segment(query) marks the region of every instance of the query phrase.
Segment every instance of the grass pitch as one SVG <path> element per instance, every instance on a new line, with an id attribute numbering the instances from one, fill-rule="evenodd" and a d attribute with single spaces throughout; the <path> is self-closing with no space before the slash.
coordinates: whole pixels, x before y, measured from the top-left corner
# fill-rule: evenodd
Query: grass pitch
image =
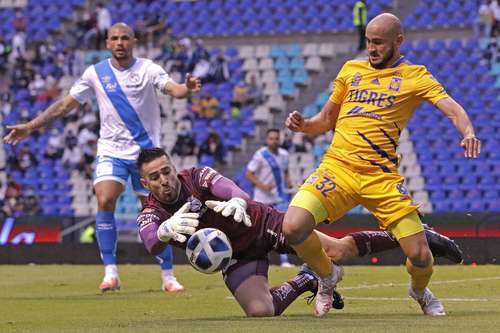
<path id="1" fill-rule="evenodd" d="M 312 307 L 300 297 L 281 317 L 267 318 L 245 318 L 242 311 L 226 289 L 220 275 L 204 275 L 187 266 L 177 266 L 175 270 L 178 278 L 188 290 L 181 294 L 170 294 L 160 291 L 159 267 L 146 265 L 123 265 L 119 267 L 123 287 L 121 291 L 102 294 L 96 290 L 102 275 L 102 266 L 32 266 L 0 266 L 0 332 L 216 332 L 287 332 L 330 332 L 334 331 L 351 332 L 499 332 L 500 322 L 500 266 L 442 266 L 436 267 L 431 287 L 434 293 L 442 299 L 448 313 L 448 317 L 432 318 L 424 316 L 416 303 L 407 297 L 408 277 L 404 267 L 374 267 L 346 266 L 346 275 L 339 288 L 345 298 L 346 305 L 343 311 L 334 310 L 326 317 L 317 319 L 312 316 Z M 272 267 L 270 271 L 270 284 L 277 284 L 295 275 L 297 269 L 289 269 Z"/>

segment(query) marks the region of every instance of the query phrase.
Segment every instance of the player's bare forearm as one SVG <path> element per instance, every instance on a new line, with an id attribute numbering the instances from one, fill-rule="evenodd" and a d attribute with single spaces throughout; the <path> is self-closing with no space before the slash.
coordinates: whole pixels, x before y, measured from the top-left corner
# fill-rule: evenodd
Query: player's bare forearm
<path id="1" fill-rule="evenodd" d="M 201 89 L 201 80 L 198 78 L 192 76 L 188 73 L 186 76 L 186 82 L 183 84 L 179 84 L 173 81 L 170 81 L 166 84 L 164 89 L 166 93 L 176 98 L 186 98 L 192 94 L 198 93 Z"/>
<path id="2" fill-rule="evenodd" d="M 340 105 L 328 101 L 324 106 L 320 112 L 314 116 L 308 119 L 304 119 L 302 127 L 300 131 L 307 134 L 318 135 L 326 132 L 330 130 L 334 130 L 336 125 L 340 109 Z"/>
<path id="3" fill-rule="evenodd" d="M 435 105 L 451 120 L 451 121 L 463 137 L 475 137 L 475 132 L 472 123 L 464 109 L 457 102 L 451 98 L 445 98 L 441 100 Z"/>
<path id="4" fill-rule="evenodd" d="M 72 96 L 66 96 L 66 97 L 52 105 L 34 119 L 27 123 L 8 125 L 7 127 L 10 131 L 4 138 L 5 143 L 14 145 L 25 139 L 27 137 L 35 130 L 43 127 L 50 123 L 55 119 L 67 113 L 79 104 Z"/>
<path id="5" fill-rule="evenodd" d="M 67 114 L 73 109 L 80 104 L 71 96 L 66 96 L 66 97 L 54 103 L 50 106 L 44 111 L 36 117 L 27 123 L 31 131 L 42 128 L 51 123 L 56 119 Z"/>
<path id="6" fill-rule="evenodd" d="M 173 83 L 174 82 L 167 84 L 166 91 L 166 93 L 172 96 L 172 97 L 181 99 L 186 98 L 189 96 L 190 92 L 186 85 L 185 84 L 181 84 Z"/>
<path id="7" fill-rule="evenodd" d="M 461 134 L 463 138 L 460 143 L 460 145 L 464 150 L 464 156 L 467 158 L 476 158 L 479 156 L 481 149 L 481 141 L 475 136 L 475 132 L 472 123 L 464 109 L 450 97 L 439 100 L 436 105 L 452 122 L 457 129 Z"/>

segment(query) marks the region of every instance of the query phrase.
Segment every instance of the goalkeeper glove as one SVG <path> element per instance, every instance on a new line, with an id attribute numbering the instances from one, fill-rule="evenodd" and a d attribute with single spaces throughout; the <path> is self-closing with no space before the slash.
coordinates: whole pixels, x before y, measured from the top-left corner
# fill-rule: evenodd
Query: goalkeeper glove
<path id="1" fill-rule="evenodd" d="M 159 240 L 163 242 L 167 242 L 172 239 L 182 243 L 186 241 L 187 237 L 181 234 L 187 234 L 192 235 L 196 230 L 196 228 L 199 224 L 198 217 L 199 219 L 199 214 L 190 212 L 190 202 L 187 202 L 171 217 L 163 222 L 162 222 L 157 231 L 157 236 Z"/>
<path id="2" fill-rule="evenodd" d="M 213 210 L 217 213 L 221 213 L 224 217 L 233 216 L 233 219 L 237 222 L 243 222 L 246 226 L 250 227 L 252 224 L 250 217 L 246 212 L 247 204 L 244 199 L 235 197 L 230 199 L 229 201 L 219 201 L 209 200 L 205 202 L 207 207 Z"/>

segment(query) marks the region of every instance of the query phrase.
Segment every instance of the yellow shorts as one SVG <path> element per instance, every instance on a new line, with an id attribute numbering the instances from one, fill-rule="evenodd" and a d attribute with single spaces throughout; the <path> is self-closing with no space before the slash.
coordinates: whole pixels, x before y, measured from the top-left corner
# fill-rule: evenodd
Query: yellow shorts
<path id="1" fill-rule="evenodd" d="M 325 218 L 330 222 L 338 220 L 350 210 L 359 204 L 363 205 L 367 209 L 377 218 L 382 229 L 386 229 L 395 222 L 417 210 L 417 206 L 413 205 L 410 195 L 403 184 L 404 178 L 396 173 L 373 172 L 367 173 L 358 173 L 344 167 L 328 165 L 322 163 L 307 179 L 289 205 L 306 209 L 315 217 L 316 223 L 324 222 Z"/>

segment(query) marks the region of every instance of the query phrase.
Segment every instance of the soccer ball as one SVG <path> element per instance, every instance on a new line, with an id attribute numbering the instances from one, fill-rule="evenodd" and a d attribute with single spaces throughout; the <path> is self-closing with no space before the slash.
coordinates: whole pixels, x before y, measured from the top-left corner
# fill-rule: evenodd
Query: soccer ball
<path id="1" fill-rule="evenodd" d="M 204 228 L 197 231 L 191 236 L 187 242 L 186 250 L 186 254 L 191 265 L 200 272 L 208 274 L 214 273 L 223 270 L 229 263 L 232 256 L 232 249 L 230 241 L 222 231 L 212 228 Z"/>

